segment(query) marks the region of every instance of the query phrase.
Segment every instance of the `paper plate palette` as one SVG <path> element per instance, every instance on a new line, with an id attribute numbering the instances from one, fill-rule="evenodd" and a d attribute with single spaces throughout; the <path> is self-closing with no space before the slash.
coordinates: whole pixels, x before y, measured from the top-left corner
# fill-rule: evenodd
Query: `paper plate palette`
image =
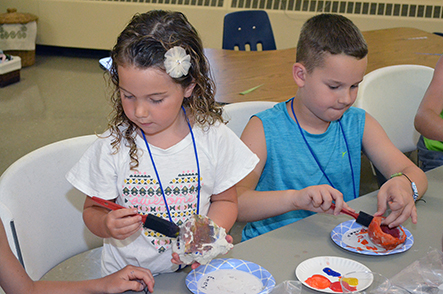
<path id="1" fill-rule="evenodd" d="M 313 287 L 306 283 L 306 280 L 316 275 L 320 275 L 328 279 L 331 283 L 335 283 L 336 286 L 339 285 L 339 277 L 340 277 L 350 272 L 359 271 L 366 271 L 370 272 L 369 268 L 362 264 L 353 260 L 345 258 L 330 256 L 322 256 L 318 257 L 315 257 L 304 261 L 298 265 L 295 271 L 295 274 L 299 281 L 303 283 L 307 287 L 325 293 L 343 293 L 339 291 L 337 292 L 330 288 L 320 289 Z M 372 282 L 371 280 L 357 284 L 357 291 L 361 291 L 369 287 Z"/>
<path id="2" fill-rule="evenodd" d="M 240 294 L 261 294 L 268 293 L 275 287 L 275 281 L 273 277 L 267 270 L 256 264 L 251 262 L 238 259 L 226 258 L 216 259 L 205 265 L 202 265 L 188 274 L 186 280 L 186 284 L 188 288 L 192 293 L 201 294 L 227 294 L 231 293 Z"/>
<path id="3" fill-rule="evenodd" d="M 367 233 L 367 229 L 353 220 L 349 220 L 338 225 L 332 230 L 331 235 L 332 240 L 339 246 L 346 250 L 361 254 L 370 255 L 389 255 L 403 252 L 411 248 L 414 242 L 414 239 L 412 235 L 406 228 L 402 227 L 402 228 L 406 234 L 406 238 L 405 242 L 397 246 L 395 249 L 387 250 L 373 243 L 369 238 Z"/>

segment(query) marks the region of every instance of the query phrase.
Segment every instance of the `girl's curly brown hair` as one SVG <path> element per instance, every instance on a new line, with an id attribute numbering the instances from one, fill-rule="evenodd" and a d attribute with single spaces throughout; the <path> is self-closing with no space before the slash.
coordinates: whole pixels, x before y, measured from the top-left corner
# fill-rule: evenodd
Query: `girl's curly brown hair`
<path id="1" fill-rule="evenodd" d="M 195 87 L 191 96 L 183 100 L 183 106 L 186 107 L 188 116 L 196 123 L 203 125 L 211 125 L 218 121 L 223 122 L 221 106 L 215 102 L 215 85 L 211 77 L 209 63 L 203 52 L 203 45 L 197 32 L 182 13 L 159 10 L 154 10 L 141 14 L 136 14 L 118 37 L 116 44 L 111 52 L 112 65 L 109 71 L 110 80 L 114 87 L 111 97 L 113 108 L 108 126 L 112 136 L 116 139 L 112 141 L 114 152 L 118 152 L 122 138 L 127 139 L 131 161 L 130 165 L 131 169 L 136 169 L 139 164 L 135 140 L 137 127 L 124 113 L 121 100 L 119 86 L 119 78 L 117 69 L 118 65 L 131 66 L 141 69 L 154 67 L 165 71 L 164 62 L 164 55 L 171 47 L 178 46 L 184 48 L 191 57 L 191 66 L 187 75 L 172 79 L 184 88 L 194 83 Z"/>

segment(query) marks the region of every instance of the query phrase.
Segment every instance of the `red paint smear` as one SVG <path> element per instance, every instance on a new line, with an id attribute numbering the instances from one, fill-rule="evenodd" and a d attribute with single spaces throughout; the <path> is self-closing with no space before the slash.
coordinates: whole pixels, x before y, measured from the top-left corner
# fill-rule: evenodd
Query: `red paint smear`
<path id="1" fill-rule="evenodd" d="M 320 275 L 314 275 L 311 277 L 306 279 L 305 283 L 312 287 L 312 288 L 319 289 L 324 289 L 328 288 L 335 292 L 343 292 L 343 290 L 341 286 L 339 281 L 333 283 L 332 284 L 330 280 L 324 276 Z M 343 282 L 345 288 L 350 290 L 352 291 L 356 291 L 358 287 L 353 287 L 348 284 L 349 283 Z"/>
<path id="2" fill-rule="evenodd" d="M 330 280 L 327 278 L 321 275 L 315 274 L 306 280 L 305 282 L 310 286 L 317 289 L 324 289 L 328 288 L 331 284 Z"/>
<path id="3" fill-rule="evenodd" d="M 332 291 L 337 292 L 343 292 L 342 285 L 341 287 L 340 281 L 338 281 L 331 283 L 331 281 L 327 278 L 321 275 L 317 274 L 316 274 L 305 280 L 306 284 L 316 289 L 323 289 L 330 288 Z M 356 291 L 357 289 L 356 287 L 350 286 L 347 282 L 343 281 L 343 286 L 347 289 L 352 291 Z"/>
<path id="4" fill-rule="evenodd" d="M 347 282 L 343 281 L 342 281 L 344 288 L 351 291 L 356 291 L 357 289 L 357 287 L 350 286 Z M 342 293 L 342 289 L 340 286 L 340 290 Z"/>
<path id="5" fill-rule="evenodd" d="M 336 292 L 343 292 L 342 289 L 342 288 L 339 281 L 332 283 L 329 288 L 333 291 Z"/>

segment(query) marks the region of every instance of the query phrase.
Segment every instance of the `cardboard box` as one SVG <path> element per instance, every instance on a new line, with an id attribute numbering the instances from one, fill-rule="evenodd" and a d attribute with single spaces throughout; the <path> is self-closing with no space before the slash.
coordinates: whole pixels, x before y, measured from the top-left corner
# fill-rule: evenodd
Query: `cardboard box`
<path id="1" fill-rule="evenodd" d="M 8 85 L 19 81 L 20 80 L 21 58 L 17 56 L 12 56 L 12 60 L 4 61 L 0 63 L 0 87 L 4 87 Z"/>

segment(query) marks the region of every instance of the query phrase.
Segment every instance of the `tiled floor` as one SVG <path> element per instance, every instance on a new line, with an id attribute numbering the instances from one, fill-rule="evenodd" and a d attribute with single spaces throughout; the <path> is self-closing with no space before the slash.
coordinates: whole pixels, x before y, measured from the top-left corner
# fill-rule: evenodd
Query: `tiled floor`
<path id="1" fill-rule="evenodd" d="M 103 77 L 103 73 L 98 64 L 99 58 L 107 56 L 107 52 L 101 51 L 79 50 L 70 50 L 57 48 L 37 47 L 36 63 L 32 66 L 21 69 L 21 82 L 0 88 L 0 132 L 1 136 L 0 145 L 0 175 L 15 161 L 24 155 L 47 144 L 71 137 L 102 132 L 107 127 L 107 119 L 110 109 L 107 98 L 106 82 Z M 367 160 L 363 158 L 360 195 L 378 189 Z M 231 232 L 236 242 L 240 241 L 243 224 L 237 223 Z"/>

